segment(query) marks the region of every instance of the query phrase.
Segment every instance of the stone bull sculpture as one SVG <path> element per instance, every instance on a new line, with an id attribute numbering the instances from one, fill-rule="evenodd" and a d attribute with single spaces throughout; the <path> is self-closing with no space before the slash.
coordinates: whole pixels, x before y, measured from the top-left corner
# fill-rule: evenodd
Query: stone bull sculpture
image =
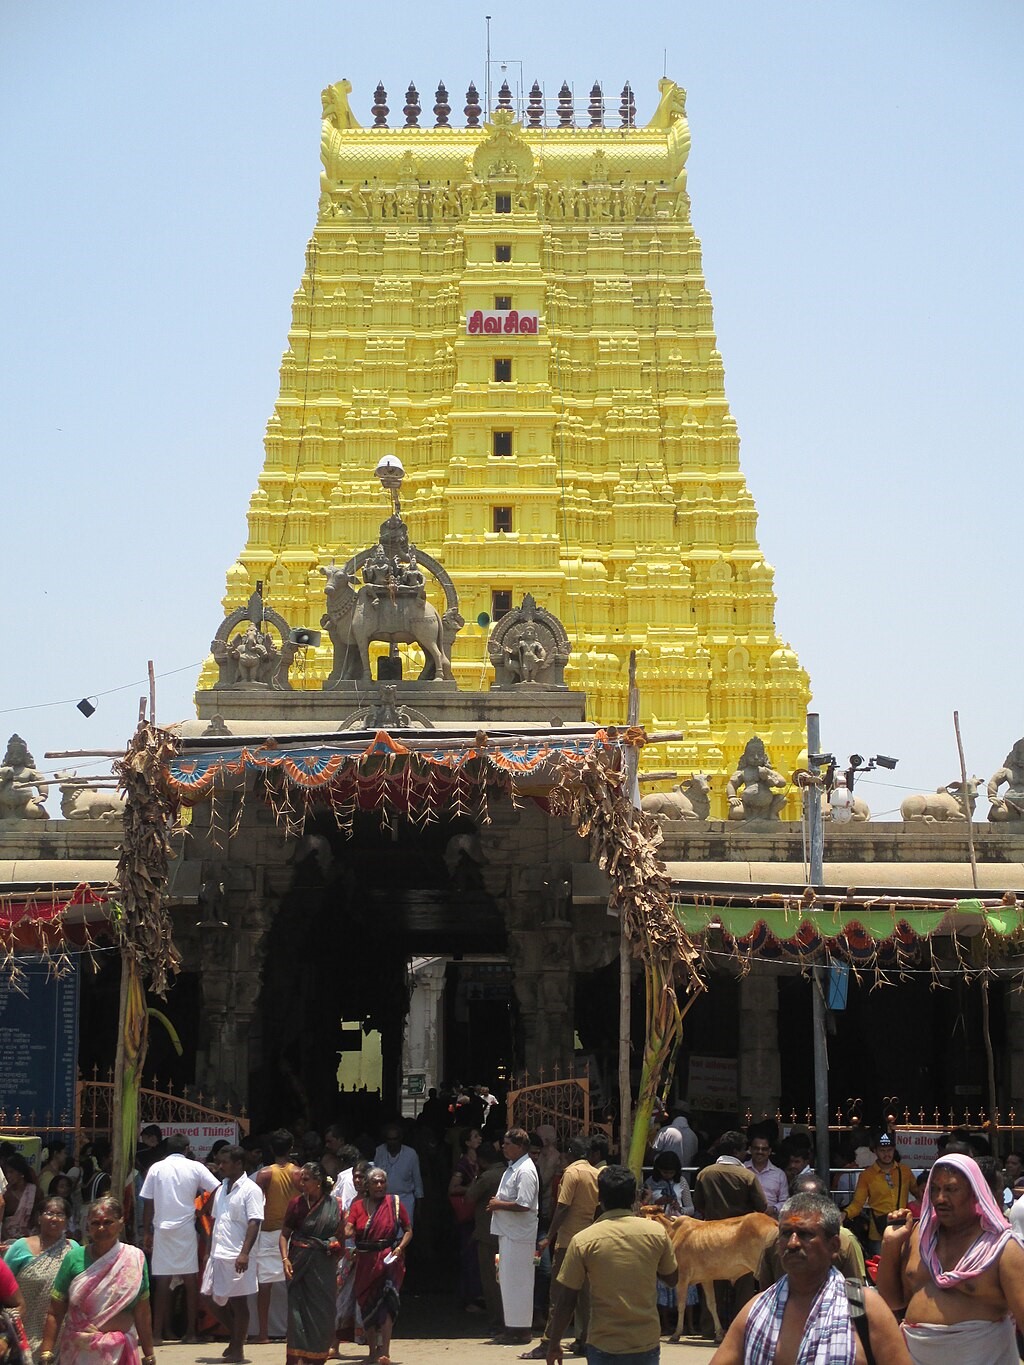
<path id="1" fill-rule="evenodd" d="M 695 774 L 685 784 L 677 785 L 671 792 L 655 792 L 644 796 L 641 801 L 641 808 L 662 822 L 707 820 L 710 812 L 710 782 L 704 774 Z"/>
<path id="2" fill-rule="evenodd" d="M 335 650 L 335 666 L 327 685 L 346 679 L 368 682 L 371 678 L 369 646 L 372 641 L 418 644 L 426 656 L 426 665 L 420 677 L 425 680 L 453 678 L 450 661 L 444 651 L 444 627 L 441 615 L 420 591 L 403 591 L 401 583 L 391 591 L 386 585 L 367 583 L 354 590 L 351 577 L 344 569 L 333 567 L 320 569 L 326 578 L 327 611 L 321 622 L 328 630 Z"/>
<path id="3" fill-rule="evenodd" d="M 87 779 L 78 778 L 73 772 L 63 771 L 55 775 L 61 789 L 61 812 L 66 820 L 91 820 L 112 823 L 123 818 L 126 798 L 123 793 L 113 790 L 102 790 L 90 787 Z"/>
<path id="4" fill-rule="evenodd" d="M 933 793 L 917 794 L 905 798 L 901 804 L 901 815 L 905 823 L 921 822 L 929 824 L 965 820 L 962 796 L 963 784 L 958 780 Z M 973 777 L 966 782 L 967 805 L 973 818 L 979 789 L 984 779 Z"/>

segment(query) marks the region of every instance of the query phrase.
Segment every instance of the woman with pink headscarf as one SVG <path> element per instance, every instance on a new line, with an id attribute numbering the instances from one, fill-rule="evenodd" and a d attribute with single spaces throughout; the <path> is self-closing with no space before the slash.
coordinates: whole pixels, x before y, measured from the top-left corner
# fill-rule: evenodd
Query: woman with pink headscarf
<path id="1" fill-rule="evenodd" d="M 892 1310 L 907 1308 L 902 1330 L 914 1365 L 968 1365 L 969 1361 L 992 1365 L 1019 1365 L 1013 1319 L 1024 1324 L 1024 1248 L 1011 1238 L 1009 1226 L 975 1160 L 956 1153 L 944 1156 L 931 1170 L 917 1227 L 908 1209 L 894 1211 L 884 1233 L 877 1288 Z"/>

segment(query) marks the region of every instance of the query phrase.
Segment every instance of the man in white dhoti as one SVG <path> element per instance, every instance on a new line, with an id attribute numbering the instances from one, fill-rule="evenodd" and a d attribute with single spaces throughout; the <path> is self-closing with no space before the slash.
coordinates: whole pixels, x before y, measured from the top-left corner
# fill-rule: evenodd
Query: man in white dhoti
<path id="1" fill-rule="evenodd" d="M 214 1223 L 209 1257 L 204 1271 L 202 1293 L 210 1311 L 230 1333 L 230 1340 L 222 1358 L 229 1362 L 243 1362 L 249 1315 L 248 1298 L 258 1292 L 257 1261 L 251 1254 L 258 1238 L 264 1211 L 264 1196 L 260 1189 L 245 1173 L 246 1152 L 239 1146 L 222 1148 L 220 1156 L 220 1169 L 224 1179 L 214 1198 L 213 1209 Z"/>
<path id="2" fill-rule="evenodd" d="M 877 1283 L 879 1291 L 892 1310 L 907 1307 L 903 1330 L 914 1365 L 964 1365 L 978 1361 L 988 1365 L 1019 1365 L 1013 1324 L 1024 1325 L 1024 1248 L 1012 1238 L 1009 1226 L 976 1162 L 968 1156 L 944 1155 L 932 1169 L 923 1200 L 919 1226 L 906 1208 L 892 1213 L 883 1238 Z"/>
<path id="3" fill-rule="evenodd" d="M 155 1345 L 161 1344 L 165 1334 L 171 1278 L 177 1276 L 184 1281 L 186 1301 L 186 1323 L 185 1342 L 195 1342 L 198 1301 L 198 1243 L 196 1229 L 196 1198 L 202 1192 L 218 1189 L 219 1182 L 203 1163 L 187 1158 L 188 1139 L 176 1133 L 167 1139 L 167 1155 L 149 1167 L 141 1188 L 143 1248 L 150 1253 L 154 1292 L 153 1333 Z"/>
<path id="4" fill-rule="evenodd" d="M 492 1214 L 491 1231 L 499 1241 L 499 1282 L 506 1331 L 501 1339 L 506 1344 L 528 1344 L 532 1338 L 534 1275 L 534 1259 L 537 1241 L 539 1206 L 539 1179 L 536 1166 L 529 1155 L 530 1138 L 526 1130 L 514 1128 L 507 1131 L 502 1142 L 502 1150 L 509 1165 L 503 1175 L 496 1194 L 486 1205 Z"/>

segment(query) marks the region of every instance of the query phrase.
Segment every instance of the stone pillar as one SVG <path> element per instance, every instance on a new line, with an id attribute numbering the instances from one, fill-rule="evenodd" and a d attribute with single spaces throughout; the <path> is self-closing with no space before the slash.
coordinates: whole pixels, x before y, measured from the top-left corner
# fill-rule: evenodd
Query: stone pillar
<path id="1" fill-rule="evenodd" d="M 567 922 L 552 922 L 537 928 L 509 932 L 509 955 L 514 975 L 513 984 L 518 1005 L 522 1045 L 521 1064 L 531 1077 L 537 1077 L 542 1070 L 549 1078 L 557 1068 L 564 1075 L 570 1070 L 574 1052 L 574 974 L 572 966 L 572 925 Z"/>
<path id="2" fill-rule="evenodd" d="M 402 1064 L 404 1072 L 424 1072 L 426 1089 L 438 1085 L 441 1076 L 443 1045 L 443 1001 L 446 982 L 447 959 L 439 957 L 417 961 L 412 972 L 412 988 L 406 1025 Z M 412 1101 L 403 1101 L 403 1108 L 408 1105 L 410 1114 L 415 1114 L 419 1106 Z"/>
<path id="3" fill-rule="evenodd" d="M 248 1105 L 253 1021 L 261 986 L 260 956 L 262 940 L 273 915 L 273 907 L 257 896 L 229 893 L 220 903 L 219 913 L 228 926 L 201 929 L 201 983 L 203 1007 L 203 1044 L 197 1057 L 197 1083 L 202 1090 L 236 1106 Z"/>
<path id="4" fill-rule="evenodd" d="M 1015 1109 L 1018 1121 L 1024 1112 L 1024 996 L 1017 989 L 1006 989 L 1005 998 L 1006 1020 L 1007 1024 L 1005 1053 L 1006 1059 L 1002 1083 L 998 1088 L 1002 1122 L 1005 1122 L 1010 1109 Z"/>
<path id="5" fill-rule="evenodd" d="M 757 1120 L 763 1112 L 774 1114 L 781 1100 L 781 1064 L 778 1045 L 778 979 L 755 963 L 751 973 L 739 981 L 740 1009 L 738 1075 L 739 1104 L 741 1113 L 748 1105 Z"/>

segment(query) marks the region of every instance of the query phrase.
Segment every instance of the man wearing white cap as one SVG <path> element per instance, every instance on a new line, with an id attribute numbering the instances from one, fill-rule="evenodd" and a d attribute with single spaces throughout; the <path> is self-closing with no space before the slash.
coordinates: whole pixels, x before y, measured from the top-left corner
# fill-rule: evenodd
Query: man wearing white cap
<path id="1" fill-rule="evenodd" d="M 852 1199 L 844 1211 L 844 1218 L 849 1222 L 863 1211 L 867 1213 L 869 1224 L 866 1250 L 869 1257 L 880 1253 L 882 1236 L 889 1214 L 908 1205 L 910 1199 L 919 1197 L 919 1188 L 912 1171 L 900 1165 L 892 1135 L 883 1132 L 874 1146 L 875 1163 L 860 1173 Z"/>

